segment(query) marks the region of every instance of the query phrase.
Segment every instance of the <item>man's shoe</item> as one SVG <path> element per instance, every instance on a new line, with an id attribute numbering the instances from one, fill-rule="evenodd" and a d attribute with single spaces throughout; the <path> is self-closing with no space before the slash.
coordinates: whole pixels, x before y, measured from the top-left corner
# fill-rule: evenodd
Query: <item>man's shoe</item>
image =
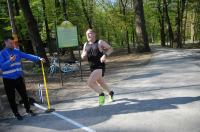
<path id="1" fill-rule="evenodd" d="M 19 120 L 23 120 L 23 117 L 18 113 L 16 113 L 14 114 L 17 119 Z"/>
<path id="2" fill-rule="evenodd" d="M 27 110 L 26 112 L 31 116 L 36 116 L 36 112 L 35 114 L 32 110 Z"/>
<path id="3" fill-rule="evenodd" d="M 115 92 L 111 91 L 109 93 L 109 102 L 113 102 L 114 101 L 113 96 L 114 98 L 114 93 Z"/>
<path id="4" fill-rule="evenodd" d="M 101 93 L 99 96 L 99 105 L 102 106 L 105 102 L 105 97 L 104 93 Z"/>

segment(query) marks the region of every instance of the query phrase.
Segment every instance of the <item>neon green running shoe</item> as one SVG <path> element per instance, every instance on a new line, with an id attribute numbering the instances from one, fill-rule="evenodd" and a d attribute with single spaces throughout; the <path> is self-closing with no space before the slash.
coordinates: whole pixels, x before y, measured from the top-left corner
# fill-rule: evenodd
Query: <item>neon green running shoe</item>
<path id="1" fill-rule="evenodd" d="M 101 93 L 99 96 L 99 105 L 102 106 L 105 102 L 105 97 L 104 93 Z"/>
<path id="2" fill-rule="evenodd" d="M 114 98 L 114 92 L 112 90 L 109 94 L 109 102 L 113 102 L 114 101 L 113 96 Z"/>

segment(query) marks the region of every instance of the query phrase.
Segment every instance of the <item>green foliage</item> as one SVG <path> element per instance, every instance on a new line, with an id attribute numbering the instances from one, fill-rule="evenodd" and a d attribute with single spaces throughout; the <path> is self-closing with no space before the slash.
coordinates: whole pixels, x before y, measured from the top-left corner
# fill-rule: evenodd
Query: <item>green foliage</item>
<path id="1" fill-rule="evenodd" d="M 145 15 L 146 25 L 147 31 L 149 35 L 149 42 L 154 42 L 154 43 L 159 41 L 160 39 L 160 35 L 158 31 L 160 31 L 158 16 L 159 14 L 158 15 L 156 4 L 157 4 L 154 0 L 154 2 L 147 4 L 144 5 L 144 9 Z M 155 15 L 152 15 L 153 14 Z"/>
<path id="2" fill-rule="evenodd" d="M 195 35 L 196 39 L 198 39 L 200 42 L 200 7 L 199 9 L 200 5 L 200 1 L 197 2 L 196 0 L 195 10 L 196 14 L 195 13 L 196 17 L 196 18 L 194 22 L 195 23 L 195 27 L 196 31 L 195 29 L 196 33 Z"/>
<path id="3" fill-rule="evenodd" d="M 7 9 L 7 5 L 6 1 L 1 1 L 0 4 L 0 8 L 1 6 L 0 11 L 0 44 L 5 36 L 10 36 L 11 34 L 11 28 L 9 19 Z"/>
<path id="4" fill-rule="evenodd" d="M 129 40 L 132 44 L 132 35 L 135 30 L 135 15 L 132 0 L 128 0 L 125 17 L 122 13 L 122 8 L 119 4 L 119 0 L 112 2 L 109 0 L 104 1 L 100 0 L 83 0 L 90 17 L 92 17 L 93 26 L 97 33 L 99 38 L 107 41 L 111 43 L 115 47 L 124 47 L 127 45 L 122 45 L 121 43 L 124 38 L 124 31 L 128 29 L 129 35 Z M 87 19 L 83 11 L 83 6 L 80 0 L 66 0 L 66 5 L 68 20 L 74 25 L 78 26 L 78 32 L 79 40 L 82 44 L 86 41 L 85 32 L 88 27 Z M 150 42 L 160 42 L 160 30 L 158 17 L 157 4 L 158 0 L 144 0 L 144 11 L 147 30 Z M 62 0 L 45 0 L 45 14 L 46 14 L 51 37 L 55 37 L 55 21 L 59 24 L 64 21 L 64 16 L 63 9 Z M 29 0 L 30 5 L 34 16 L 37 22 L 39 29 L 43 42 L 46 42 L 47 38 L 44 20 L 42 4 L 41 0 Z M 4 35 L 11 35 L 11 30 L 10 23 L 8 15 L 7 6 L 6 0 L 2 0 L 0 3 L 0 41 Z M 189 0 L 188 6 L 187 8 L 188 14 L 192 14 L 194 8 L 195 9 L 196 17 L 195 21 L 196 37 L 198 39 L 200 39 L 200 15 L 199 0 Z M 23 15 L 20 9 L 20 15 L 15 17 L 18 30 L 18 34 L 21 38 L 28 39 L 29 36 Z M 176 10 L 176 6 L 177 0 L 168 0 L 169 15 L 172 25 L 173 30 L 175 30 L 175 18 L 177 13 Z M 189 39 L 190 32 L 189 28 L 186 31 Z M 91 2 L 94 2 L 92 8 L 90 7 Z"/>

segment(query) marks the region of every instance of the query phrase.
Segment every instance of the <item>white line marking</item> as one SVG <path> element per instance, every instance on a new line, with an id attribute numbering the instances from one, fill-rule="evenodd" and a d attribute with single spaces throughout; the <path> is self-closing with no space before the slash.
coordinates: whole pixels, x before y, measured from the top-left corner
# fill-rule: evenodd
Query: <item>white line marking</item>
<path id="1" fill-rule="evenodd" d="M 88 132 L 96 132 L 96 131 L 79 123 L 75 121 L 74 121 L 71 119 L 60 114 L 56 112 L 52 112 L 50 113 L 70 123 Z M 47 110 L 48 109 L 36 103 L 34 103 L 34 107 L 35 106 L 43 110 Z"/>

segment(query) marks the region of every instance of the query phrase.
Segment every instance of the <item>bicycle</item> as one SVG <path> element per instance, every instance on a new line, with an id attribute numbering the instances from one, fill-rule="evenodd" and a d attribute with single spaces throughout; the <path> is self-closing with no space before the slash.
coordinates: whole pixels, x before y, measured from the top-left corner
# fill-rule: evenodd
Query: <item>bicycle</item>
<path id="1" fill-rule="evenodd" d="M 49 75 L 52 77 L 53 75 L 54 74 L 58 72 L 60 68 L 59 69 L 58 57 L 57 59 L 54 55 L 53 58 L 51 60 L 50 66 L 48 70 Z"/>
<path id="2" fill-rule="evenodd" d="M 51 60 L 50 66 L 48 70 L 50 78 L 51 76 L 52 78 L 54 74 L 60 71 L 65 74 L 68 73 L 70 73 L 75 72 L 80 70 L 79 63 L 78 61 L 69 61 L 62 66 L 59 67 L 59 63 L 58 58 L 57 59 L 54 55 L 53 58 Z"/>
<path id="3" fill-rule="evenodd" d="M 69 62 L 65 64 L 65 65 L 61 67 L 61 71 L 64 73 L 67 73 L 79 71 L 80 67 L 79 69 L 79 63 L 80 62 L 76 61 L 74 62 L 73 63 L 73 64 Z M 76 65 L 73 65 L 74 64 Z"/>

